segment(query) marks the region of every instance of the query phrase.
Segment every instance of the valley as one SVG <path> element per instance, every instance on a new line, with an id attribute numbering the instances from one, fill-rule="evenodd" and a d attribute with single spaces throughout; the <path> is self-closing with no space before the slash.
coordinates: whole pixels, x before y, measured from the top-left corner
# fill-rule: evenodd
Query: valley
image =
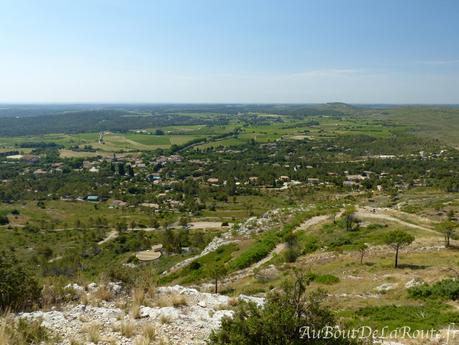
<path id="1" fill-rule="evenodd" d="M 248 105 L 200 113 L 177 109 L 177 114 L 168 113 L 167 122 L 152 126 L 149 110 L 130 110 L 130 116 L 150 127 L 132 129 L 99 128 L 102 116 L 119 126 L 116 113 L 98 111 L 90 130 L 76 133 L 53 133 L 54 127 L 29 128 L 30 134 L 0 136 L 0 246 L 3 272 L 17 265 L 37 286 L 37 291 L 24 290 L 29 297 L 2 307 L 17 309 L 18 314 L 3 317 L 42 323 L 49 341 L 68 344 L 89 342 L 135 344 L 204 344 L 212 329 L 218 332 L 223 316 L 232 316 L 249 301 L 263 303 L 295 277 L 305 279 L 308 294 L 321 293 L 323 304 L 343 328 L 367 327 L 395 330 L 403 325 L 415 330 L 438 329 L 440 344 L 451 324 L 459 321 L 457 251 L 459 244 L 457 234 L 459 206 L 459 154 L 451 137 L 433 134 L 448 130 L 450 123 L 438 122 L 426 135 L 426 116 L 436 116 L 437 110 L 420 109 L 424 128 L 408 128 L 403 120 L 409 110 L 415 118 L 419 108 L 376 109 L 333 104 L 282 108 L 265 106 L 263 110 Z M 459 121 L 459 111 L 448 108 L 451 123 Z M 402 344 L 416 344 L 405 339 L 392 339 Z M 40 123 L 39 116 L 28 122 Z M 161 111 L 152 106 L 151 114 Z"/>

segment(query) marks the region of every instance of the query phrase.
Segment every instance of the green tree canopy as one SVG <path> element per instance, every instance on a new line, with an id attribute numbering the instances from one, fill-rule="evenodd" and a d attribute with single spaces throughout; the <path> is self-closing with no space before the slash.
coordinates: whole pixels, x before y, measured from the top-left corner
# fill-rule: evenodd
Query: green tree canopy
<path id="1" fill-rule="evenodd" d="M 398 261 L 399 251 L 400 249 L 409 245 L 415 240 L 414 236 L 404 231 L 400 230 L 394 230 L 388 233 L 387 232 L 385 239 L 385 243 L 390 246 L 394 249 L 396 254 L 395 257 L 395 268 L 399 267 L 398 266 Z"/>

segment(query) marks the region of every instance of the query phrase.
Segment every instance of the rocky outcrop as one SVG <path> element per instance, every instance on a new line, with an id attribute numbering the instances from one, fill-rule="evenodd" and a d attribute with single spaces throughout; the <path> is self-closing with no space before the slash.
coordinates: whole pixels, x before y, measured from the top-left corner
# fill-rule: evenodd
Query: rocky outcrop
<path id="1" fill-rule="evenodd" d="M 233 313 L 232 306 L 240 302 L 252 302 L 262 307 L 264 303 L 264 298 L 241 295 L 237 298 L 232 298 L 223 295 L 201 292 L 195 289 L 177 286 L 158 287 L 155 297 L 159 302 L 165 296 L 183 297 L 176 305 L 161 306 L 151 302 L 140 305 L 137 315 L 133 316 L 129 306 L 133 303 L 131 297 L 123 295 L 111 302 L 99 301 L 97 305 L 69 304 L 58 310 L 40 311 L 20 314 L 16 317 L 30 319 L 42 319 L 42 325 L 61 338 L 59 344 L 69 345 L 78 342 L 84 344 L 92 343 L 87 330 L 97 328 L 100 336 L 100 343 L 123 344 L 138 344 L 144 325 L 153 325 L 156 330 L 156 340 L 162 339 L 164 343 L 181 345 L 204 344 L 211 331 L 219 327 L 223 317 L 231 317 Z M 68 286 L 79 292 L 97 289 L 97 284 L 92 284 L 84 288 L 74 284 Z M 127 325 L 133 329 L 132 334 L 128 335 L 121 329 Z M 117 284 L 109 284 L 114 291 L 120 291 Z"/>
<path id="2" fill-rule="evenodd" d="M 243 223 L 224 233 L 219 236 L 217 236 L 203 249 L 201 253 L 178 263 L 167 271 L 163 272 L 162 275 L 166 275 L 176 271 L 186 266 L 195 260 L 216 250 L 220 247 L 227 244 L 240 242 L 234 238 L 234 233 L 238 236 L 246 237 L 253 234 L 265 232 L 265 231 L 281 227 L 289 217 L 300 212 L 307 210 L 305 207 L 296 208 L 274 209 L 267 212 L 259 217 L 252 217 L 248 219 Z"/>

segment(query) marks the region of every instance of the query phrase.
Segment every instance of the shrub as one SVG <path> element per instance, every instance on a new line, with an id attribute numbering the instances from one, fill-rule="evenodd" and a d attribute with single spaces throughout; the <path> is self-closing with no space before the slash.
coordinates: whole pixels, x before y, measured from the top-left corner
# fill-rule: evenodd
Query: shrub
<path id="1" fill-rule="evenodd" d="M 297 247 L 293 247 L 291 248 L 287 248 L 285 252 L 284 253 L 285 261 L 291 263 L 295 262 L 297 259 L 301 254 Z"/>
<path id="2" fill-rule="evenodd" d="M 459 280 L 455 279 L 445 279 L 430 286 L 427 284 L 425 284 L 408 289 L 408 293 L 410 297 L 414 298 L 425 299 L 429 298 L 433 299 L 450 300 L 459 300 Z"/>
<path id="3" fill-rule="evenodd" d="M 11 345 L 34 344 L 40 344 L 44 343 L 48 344 L 52 343 L 52 339 L 49 335 L 45 327 L 42 326 L 42 320 L 28 320 L 23 318 L 15 320 L 13 315 L 6 315 L 0 319 L 0 343 L 3 345 Z"/>
<path id="4" fill-rule="evenodd" d="M 160 279 L 161 284 L 169 283 L 175 280 L 181 284 L 188 284 L 193 283 L 207 279 L 212 278 L 212 271 L 210 268 L 216 265 L 223 265 L 231 259 L 233 252 L 239 249 L 238 245 L 234 243 L 224 245 L 215 251 L 209 253 L 195 260 L 189 265 L 180 270 L 179 270 Z"/>
<path id="5" fill-rule="evenodd" d="M 305 238 L 305 242 L 306 242 L 304 246 L 303 254 L 309 254 L 315 252 L 320 247 L 319 242 L 316 237 L 310 236 Z"/>
<path id="6" fill-rule="evenodd" d="M 337 283 L 341 280 L 339 278 L 335 276 L 330 274 L 326 274 L 322 275 L 310 272 L 306 276 L 307 279 L 314 282 L 321 284 L 331 285 Z"/>
<path id="7" fill-rule="evenodd" d="M 67 302 L 76 300 L 80 297 L 78 292 L 73 289 L 74 288 L 68 287 L 66 288 L 68 281 L 62 277 L 50 277 L 45 279 L 43 283 L 43 287 L 41 293 L 41 308 L 48 309 L 54 306 L 58 306 L 62 304 Z"/>
<path id="8" fill-rule="evenodd" d="M 233 318 L 226 317 L 222 319 L 221 329 L 212 332 L 209 341 L 209 345 L 256 345 L 260 344 L 271 345 L 277 345 L 322 344 L 336 345 L 357 344 L 355 341 L 343 338 L 333 339 L 314 338 L 302 339 L 300 330 L 306 325 L 311 329 L 318 331 L 329 325 L 334 325 L 335 321 L 331 312 L 321 305 L 322 296 L 315 294 L 306 295 L 307 278 L 300 277 L 294 282 L 284 285 L 283 291 L 270 293 L 263 308 L 259 308 L 253 303 L 240 303 L 236 308 Z"/>
<path id="9" fill-rule="evenodd" d="M 0 258 L 0 310 L 3 311 L 7 310 L 16 311 L 29 308 L 35 304 L 39 303 L 41 293 L 39 285 L 32 275 L 22 267 L 14 257 L 1 253 Z"/>
<path id="10" fill-rule="evenodd" d="M 199 262 L 195 261 L 190 264 L 190 269 L 193 270 L 199 270 L 197 269 L 201 268 L 201 264 Z"/>
<path id="11" fill-rule="evenodd" d="M 251 246 L 246 250 L 238 257 L 231 262 L 230 265 L 231 270 L 239 270 L 247 267 L 254 263 L 258 262 L 269 254 L 274 248 L 279 241 L 279 234 L 277 234 L 273 231 L 270 231 L 261 236 L 255 244 Z"/>
<path id="12" fill-rule="evenodd" d="M 7 216 L 1 215 L 0 218 L 0 225 L 5 225 L 9 224 L 9 220 Z"/>

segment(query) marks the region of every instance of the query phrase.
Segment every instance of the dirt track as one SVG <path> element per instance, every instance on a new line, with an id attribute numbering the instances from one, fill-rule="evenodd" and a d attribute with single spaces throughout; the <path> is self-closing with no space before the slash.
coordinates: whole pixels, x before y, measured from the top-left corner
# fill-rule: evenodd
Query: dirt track
<path id="1" fill-rule="evenodd" d="M 413 219 L 417 217 L 419 221 L 425 223 L 426 219 L 418 216 L 391 209 L 377 208 L 359 208 L 356 214 L 357 218 L 364 218 L 384 220 L 386 221 L 395 222 L 407 227 L 419 229 L 433 233 L 440 234 L 434 230 L 430 227 L 422 225 L 414 224 L 396 217 L 396 215 L 401 217 L 408 218 L 413 218 Z"/>

